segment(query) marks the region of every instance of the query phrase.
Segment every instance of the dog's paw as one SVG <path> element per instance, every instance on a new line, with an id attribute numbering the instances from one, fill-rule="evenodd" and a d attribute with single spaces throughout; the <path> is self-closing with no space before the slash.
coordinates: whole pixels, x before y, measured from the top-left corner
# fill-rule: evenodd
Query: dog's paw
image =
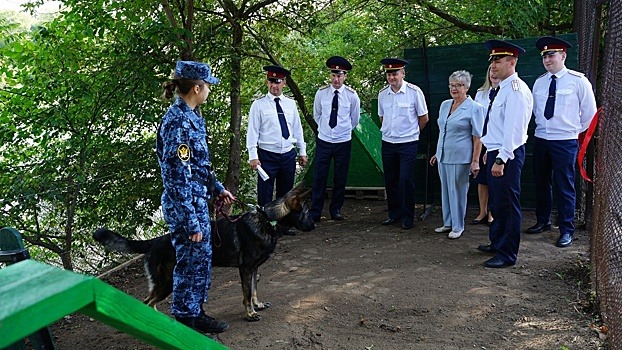
<path id="1" fill-rule="evenodd" d="M 269 302 L 258 302 L 258 303 L 254 305 L 254 309 L 258 311 L 264 310 L 271 307 L 271 303 Z"/>
<path id="2" fill-rule="evenodd" d="M 246 320 L 250 322 L 253 322 L 260 321 L 261 317 L 258 313 L 255 312 L 247 314 Z"/>

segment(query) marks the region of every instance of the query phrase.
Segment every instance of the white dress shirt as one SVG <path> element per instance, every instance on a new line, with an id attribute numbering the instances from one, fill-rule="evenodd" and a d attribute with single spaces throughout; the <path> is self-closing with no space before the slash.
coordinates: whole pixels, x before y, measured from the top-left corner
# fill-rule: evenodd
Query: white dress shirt
<path id="1" fill-rule="evenodd" d="M 556 74 L 556 89 L 554 111 L 553 117 L 547 120 L 544 116 L 544 111 L 549 92 L 552 73 L 548 72 L 539 77 L 535 82 L 533 88 L 534 111 L 536 125 L 535 136 L 547 140 L 566 140 L 577 139 L 579 133 L 587 129 L 596 112 L 597 108 L 592 86 L 588 79 L 581 73 L 569 70 L 565 67 Z"/>
<path id="2" fill-rule="evenodd" d="M 351 131 L 358 125 L 360 117 L 360 100 L 355 90 L 345 85 L 337 90 L 331 85 L 321 88 L 316 92 L 314 100 L 314 119 L 318 125 L 318 138 L 326 142 L 335 143 L 345 142 L 351 140 Z M 333 129 L 329 125 L 330 117 L 332 106 L 332 102 L 334 95 L 334 91 L 339 91 L 338 98 L 338 105 L 337 124 Z"/>
<path id="3" fill-rule="evenodd" d="M 402 85 L 396 93 L 388 86 L 381 90 L 378 95 L 378 115 L 384 118 L 381 125 L 382 140 L 391 143 L 403 143 L 417 141 L 420 133 L 419 126 L 419 117 L 427 114 L 428 111 L 424 95 L 420 88 L 413 84 L 403 81 Z"/>
<path id="4" fill-rule="evenodd" d="M 247 132 L 246 145 L 249 155 L 249 160 L 258 159 L 257 147 L 267 151 L 281 154 L 289 152 L 295 145 L 298 149 L 299 156 L 306 156 L 306 143 L 304 142 L 303 131 L 296 103 L 294 100 L 283 95 L 279 96 L 279 103 L 283 110 L 290 135 L 288 139 L 283 138 L 276 108 L 275 96 L 269 93 L 263 97 L 256 100 L 252 103 L 249 114 L 249 120 Z"/>
<path id="5" fill-rule="evenodd" d="M 533 100 L 531 92 L 527 85 L 519 78 L 516 72 L 499 83 L 499 90 L 491 108 L 487 128 L 487 133 L 481 139 L 488 152 L 498 150 L 499 152 L 498 158 L 505 162 L 514 159 L 513 151 L 527 142 L 527 130 L 533 107 Z"/>

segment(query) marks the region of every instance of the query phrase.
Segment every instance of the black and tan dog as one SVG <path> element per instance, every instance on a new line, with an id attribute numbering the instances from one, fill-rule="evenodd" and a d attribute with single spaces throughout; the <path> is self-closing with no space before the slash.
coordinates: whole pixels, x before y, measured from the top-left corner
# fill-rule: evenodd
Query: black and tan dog
<path id="1" fill-rule="evenodd" d="M 309 216 L 306 199 L 311 191 L 304 191 L 300 185 L 281 198 L 273 201 L 262 208 L 257 208 L 241 215 L 217 220 L 216 225 L 212 222 L 211 236 L 213 248 L 212 265 L 223 267 L 239 267 L 244 303 L 247 321 L 259 321 L 261 316 L 255 311 L 270 307 L 270 303 L 257 301 L 257 269 L 273 254 L 278 239 L 287 228 L 294 227 L 302 231 L 312 231 L 315 227 L 314 222 Z M 149 240 L 130 240 L 111 230 L 100 228 L 93 235 L 95 240 L 112 250 L 125 253 L 136 253 L 145 254 L 145 268 L 149 284 L 149 294 L 143 301 L 152 306 L 164 299 L 172 292 L 173 282 L 173 270 L 176 261 L 175 253 L 169 234 Z"/>

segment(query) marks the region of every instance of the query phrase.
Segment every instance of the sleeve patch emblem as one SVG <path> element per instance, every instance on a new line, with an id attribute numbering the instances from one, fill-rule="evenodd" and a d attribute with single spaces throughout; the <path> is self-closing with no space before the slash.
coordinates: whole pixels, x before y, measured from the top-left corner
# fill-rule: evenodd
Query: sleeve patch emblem
<path id="1" fill-rule="evenodd" d="M 183 144 L 178 145 L 177 154 L 180 160 L 184 162 L 186 162 L 190 160 L 190 150 L 188 146 L 189 145 Z"/>

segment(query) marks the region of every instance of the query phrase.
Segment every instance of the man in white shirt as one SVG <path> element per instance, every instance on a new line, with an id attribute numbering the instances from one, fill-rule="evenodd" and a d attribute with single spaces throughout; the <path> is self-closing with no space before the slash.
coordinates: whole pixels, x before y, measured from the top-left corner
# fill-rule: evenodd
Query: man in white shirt
<path id="1" fill-rule="evenodd" d="M 536 224 L 525 231 L 534 234 L 551 229 L 552 191 L 552 179 L 556 184 L 557 216 L 560 233 L 556 246 L 565 248 L 571 244 L 575 228 L 574 221 L 576 195 L 574 174 L 578 148 L 578 135 L 587 129 L 597 110 L 595 99 L 591 84 L 584 74 L 566 68 L 565 63 L 568 48 L 573 46 L 562 39 L 547 36 L 540 38 L 535 44 L 540 52 L 544 67 L 548 71 L 536 80 L 533 87 L 534 113 L 536 125 L 533 158 L 533 165 L 536 188 Z"/>
<path id="2" fill-rule="evenodd" d="M 329 207 L 330 218 L 337 221 L 344 220 L 341 211 L 344 202 L 351 150 L 351 144 L 352 130 L 358 125 L 360 117 L 360 100 L 355 90 L 344 84 L 348 72 L 353 68 L 348 60 L 339 56 L 333 56 L 326 61 L 326 65 L 329 69 L 331 84 L 320 88 L 316 93 L 314 100 L 314 119 L 318 126 L 318 131 L 314 159 L 311 216 L 316 222 L 320 221 L 323 208 L 329 170 L 332 160 L 333 166 L 333 184 L 331 200 Z"/>
<path id="3" fill-rule="evenodd" d="M 489 229 L 490 245 L 479 245 L 478 250 L 496 255 L 483 263 L 486 268 L 502 268 L 516 264 L 519 249 L 522 214 L 520 202 L 521 186 L 521 173 L 525 157 L 525 144 L 527 140 L 527 130 L 533 105 L 531 92 L 526 84 L 518 76 L 516 69 L 519 54 L 525 53 L 524 49 L 516 45 L 501 40 L 489 40 L 484 44 L 490 52 L 491 75 L 500 80 L 498 92 L 491 106 L 486 133 L 481 140 L 486 148 L 486 167 L 490 192 L 489 203 L 494 220 Z"/>
<path id="4" fill-rule="evenodd" d="M 303 130 L 296 102 L 282 93 L 286 83 L 286 77 L 290 75 L 290 71 L 280 66 L 264 66 L 264 70 L 268 73 L 266 82 L 269 91 L 265 96 L 254 101 L 250 107 L 246 144 L 249 155 L 249 163 L 252 169 L 257 170 L 260 166 L 269 176 L 264 181 L 258 173 L 258 183 L 257 188 L 258 204 L 262 206 L 272 201 L 274 188 L 276 180 L 276 198 L 282 197 L 293 187 L 296 168 L 296 146 L 299 156 L 299 163 L 303 166 L 307 164 L 306 147 L 303 136 Z"/>
<path id="5" fill-rule="evenodd" d="M 427 107 L 424 95 L 420 88 L 413 84 L 404 81 L 405 73 L 405 67 L 409 61 L 396 58 L 386 58 L 380 61 L 384 68 L 388 85 L 378 93 L 378 114 L 381 121 L 382 145 L 381 149 L 388 210 L 388 217 L 381 225 L 391 225 L 401 222 L 403 229 L 412 229 L 414 225 L 415 191 L 414 170 L 417 157 L 418 142 L 420 133 L 429 120 Z"/>

